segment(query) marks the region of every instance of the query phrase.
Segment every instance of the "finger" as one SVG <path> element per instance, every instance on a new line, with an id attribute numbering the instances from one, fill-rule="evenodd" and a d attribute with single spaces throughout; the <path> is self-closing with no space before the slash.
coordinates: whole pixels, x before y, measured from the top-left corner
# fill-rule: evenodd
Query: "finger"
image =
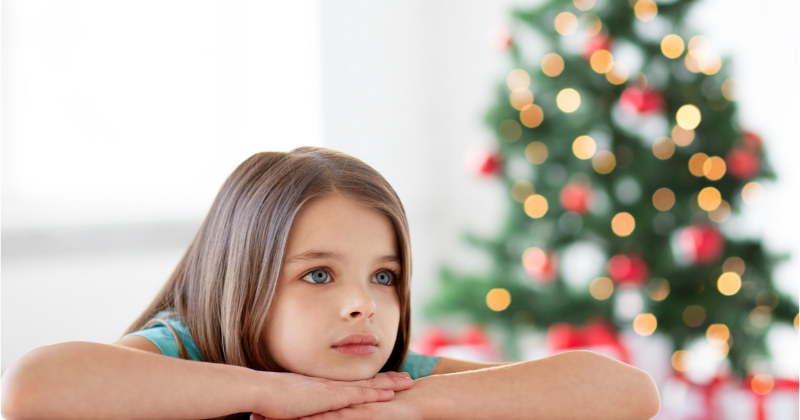
<path id="1" fill-rule="evenodd" d="M 372 378 L 360 381 L 346 382 L 331 382 L 332 385 L 343 387 L 361 387 L 399 391 L 408 389 L 413 386 L 413 381 L 410 377 L 402 376 L 394 376 L 388 377 Z"/>
<path id="2" fill-rule="evenodd" d="M 383 372 L 379 373 L 374 377 L 376 378 L 391 377 L 410 377 L 410 374 L 406 372 L 402 372 L 389 371 L 387 372 Z"/>
<path id="3" fill-rule="evenodd" d="M 338 390 L 342 393 L 339 394 L 341 399 L 335 407 L 331 407 L 326 411 L 337 410 L 354 405 L 358 405 L 373 402 L 383 402 L 393 400 L 395 392 L 391 390 L 378 389 L 363 387 L 348 387 Z"/>

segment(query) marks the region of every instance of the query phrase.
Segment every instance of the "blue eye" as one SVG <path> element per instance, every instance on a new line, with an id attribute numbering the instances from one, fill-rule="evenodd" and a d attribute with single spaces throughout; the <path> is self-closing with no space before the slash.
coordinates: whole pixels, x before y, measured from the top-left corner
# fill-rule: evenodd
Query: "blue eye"
<path id="1" fill-rule="evenodd" d="M 330 276 L 328 272 L 322 269 L 316 269 L 303 276 L 302 279 L 312 283 L 319 284 L 325 283 L 329 282 Z"/>
<path id="2" fill-rule="evenodd" d="M 384 270 L 378 273 L 373 277 L 373 281 L 380 284 L 385 285 L 389 285 L 393 283 L 394 279 L 394 275 L 389 271 Z"/>

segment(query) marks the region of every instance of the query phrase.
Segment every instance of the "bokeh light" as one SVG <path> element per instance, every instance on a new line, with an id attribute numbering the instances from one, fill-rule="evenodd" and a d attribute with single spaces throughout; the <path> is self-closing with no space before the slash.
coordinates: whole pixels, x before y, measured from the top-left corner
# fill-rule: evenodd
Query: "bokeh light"
<path id="1" fill-rule="evenodd" d="M 611 70 L 606 73 L 606 77 L 609 82 L 615 85 L 619 85 L 625 83 L 629 76 L 629 72 L 627 66 L 621 62 L 614 62 L 612 66 Z"/>
<path id="2" fill-rule="evenodd" d="M 588 160 L 595 154 L 596 150 L 596 144 L 593 138 L 585 135 L 584 136 L 580 136 L 573 142 L 572 149 L 576 157 L 583 160 Z"/>
<path id="3" fill-rule="evenodd" d="M 727 78 L 722 84 L 721 89 L 722 94 L 724 98 L 730 101 L 735 101 L 735 79 L 731 78 Z"/>
<path id="4" fill-rule="evenodd" d="M 701 72 L 699 61 L 694 51 L 690 50 L 684 58 L 684 63 L 687 69 L 693 73 L 697 73 Z"/>
<path id="5" fill-rule="evenodd" d="M 596 15 L 589 13 L 582 15 L 579 21 L 580 24 L 584 29 L 585 36 L 592 37 L 597 35 L 601 31 L 602 27 L 602 21 Z"/>
<path id="6" fill-rule="evenodd" d="M 635 227 L 635 221 L 633 217 L 630 213 L 625 212 L 621 212 L 616 214 L 612 220 L 612 231 L 617 235 L 621 237 L 625 237 L 630 235 L 634 231 Z"/>
<path id="7" fill-rule="evenodd" d="M 635 3 L 634 10 L 636 16 L 639 20 L 647 22 L 652 20 L 656 17 L 658 9 L 656 3 L 651 0 L 640 0 Z"/>
<path id="8" fill-rule="evenodd" d="M 688 163 L 690 173 L 696 177 L 700 177 L 704 176 L 703 169 L 704 164 L 708 157 L 705 153 L 695 153 L 690 159 Z"/>
<path id="9" fill-rule="evenodd" d="M 740 276 L 744 274 L 745 270 L 745 262 L 741 258 L 736 256 L 733 256 L 726 259 L 722 266 L 723 272 L 731 272 L 735 273 Z"/>
<path id="10" fill-rule="evenodd" d="M 560 91 L 557 96 L 556 100 L 558 108 L 562 111 L 566 113 L 572 113 L 578 109 L 581 103 L 581 98 L 579 93 L 575 89 L 567 88 Z"/>
<path id="11" fill-rule="evenodd" d="M 661 137 L 654 142 L 652 146 L 652 150 L 655 157 L 661 160 L 666 160 L 673 156 L 675 149 L 675 145 L 672 139 L 665 137 Z"/>
<path id="12" fill-rule="evenodd" d="M 486 301 L 487 305 L 491 310 L 496 311 L 501 311 L 506 309 L 510 305 L 511 299 L 510 293 L 506 289 L 500 288 L 496 288 L 489 291 L 486 296 Z"/>
<path id="13" fill-rule="evenodd" d="M 597 0 L 573 0 L 574 6 L 580 10 L 585 11 L 589 10 L 595 5 L 596 1 Z"/>
<path id="14" fill-rule="evenodd" d="M 725 162 L 722 158 L 715 156 L 707 158 L 703 165 L 703 174 L 710 180 L 715 181 L 721 179 L 724 175 L 726 171 L 726 166 Z"/>
<path id="15" fill-rule="evenodd" d="M 517 121 L 513 120 L 504 120 L 499 126 L 498 130 L 501 138 L 507 142 L 511 143 L 516 142 L 520 138 L 522 134 L 522 130 L 521 126 Z"/>
<path id="16" fill-rule="evenodd" d="M 524 107 L 520 112 L 520 120 L 525 127 L 534 128 L 538 126 L 542 123 L 543 119 L 543 113 L 542 108 L 535 104 L 529 104 Z"/>
<path id="17" fill-rule="evenodd" d="M 590 284 L 590 293 L 595 299 L 600 300 L 604 300 L 609 298 L 613 294 L 614 288 L 613 282 L 609 278 L 605 277 L 598 277 L 593 280 Z"/>
<path id="18" fill-rule="evenodd" d="M 533 103 L 534 97 L 530 90 L 525 89 L 521 91 L 515 91 L 511 93 L 509 99 L 511 104 L 514 109 L 520 110 L 524 108 L 525 106 Z"/>
<path id="19" fill-rule="evenodd" d="M 668 280 L 661 278 L 663 279 L 658 279 L 649 283 L 646 288 L 646 292 L 651 299 L 655 301 L 662 301 L 669 295 L 670 291 L 670 286 Z"/>
<path id="20" fill-rule="evenodd" d="M 530 85 L 530 78 L 529 74 L 525 71 L 521 69 L 516 69 L 511 71 L 507 77 L 507 85 L 510 90 L 514 92 L 520 92 L 527 89 Z"/>
<path id="21" fill-rule="evenodd" d="M 536 141 L 531 143 L 526 147 L 525 152 L 525 156 L 528 161 L 533 164 L 537 165 L 543 163 L 547 159 L 548 155 L 548 150 L 546 145 L 538 141 Z"/>
<path id="22" fill-rule="evenodd" d="M 592 165 L 596 172 L 603 174 L 607 174 L 613 171 L 616 165 L 616 159 L 613 153 L 609 151 L 600 151 L 595 154 L 592 159 Z"/>
<path id="23" fill-rule="evenodd" d="M 524 209 L 527 215 L 532 218 L 541 218 L 546 214 L 548 209 L 548 205 L 547 201 L 543 196 L 534 194 L 526 199 L 524 205 Z"/>
<path id="24" fill-rule="evenodd" d="M 590 63 L 591 67 L 595 72 L 599 73 L 604 74 L 608 72 L 612 69 L 614 63 L 612 54 L 608 51 L 603 49 L 599 49 L 593 53 L 590 58 Z"/>
<path id="25" fill-rule="evenodd" d="M 561 74 L 564 68 L 564 62 L 563 58 L 559 54 L 551 53 L 544 56 L 541 62 L 541 68 L 544 74 L 551 77 L 555 77 Z"/>
<path id="26" fill-rule="evenodd" d="M 743 187 L 742 192 L 742 198 L 745 203 L 749 205 L 754 205 L 758 203 L 763 195 L 763 188 L 760 183 L 754 182 L 749 182 Z"/>
<path id="27" fill-rule="evenodd" d="M 685 324 L 690 327 L 696 327 L 701 325 L 705 321 L 706 315 L 706 311 L 702 306 L 698 305 L 688 305 L 683 312 L 682 317 Z"/>
<path id="28" fill-rule="evenodd" d="M 727 342 L 713 341 L 715 342 L 709 342 L 709 346 L 713 349 L 712 352 L 712 360 L 721 360 L 725 359 L 728 354 L 729 350 L 729 346 Z"/>
<path id="29" fill-rule="evenodd" d="M 519 180 L 512 184 L 511 190 L 511 194 L 513 199 L 523 204 L 527 198 L 534 194 L 535 190 L 533 184 L 526 180 Z"/>
<path id="30" fill-rule="evenodd" d="M 768 374 L 758 374 L 753 377 L 750 384 L 753 392 L 759 395 L 765 395 L 771 392 L 774 387 L 774 380 L 772 376 Z"/>
<path id="31" fill-rule="evenodd" d="M 654 207 L 660 211 L 667 211 L 671 209 L 674 205 L 676 200 L 675 196 L 672 190 L 668 188 L 659 188 L 653 195 L 652 200 Z"/>
<path id="32" fill-rule="evenodd" d="M 724 324 L 711 324 L 706 331 L 706 337 L 709 342 L 726 342 L 730 337 L 730 332 L 728 327 Z"/>
<path id="33" fill-rule="evenodd" d="M 756 296 L 756 305 L 761 306 L 768 307 L 771 309 L 775 309 L 779 302 L 779 296 L 775 292 L 771 290 L 766 289 L 759 292 Z"/>
<path id="34" fill-rule="evenodd" d="M 633 322 L 633 328 L 636 333 L 641 336 L 648 336 L 652 334 L 656 330 L 657 326 L 657 322 L 656 318 L 653 314 L 649 313 L 643 313 L 636 316 Z"/>
<path id="35" fill-rule="evenodd" d="M 671 34 L 666 36 L 662 39 L 661 46 L 662 53 L 667 57 L 673 59 L 679 57 L 683 53 L 684 49 L 684 42 L 681 37 L 675 34 Z"/>
<path id="36" fill-rule="evenodd" d="M 717 279 L 717 287 L 721 294 L 728 296 L 731 296 L 737 293 L 741 288 L 742 282 L 740 277 L 737 273 L 733 272 L 725 272 Z"/>
<path id="37" fill-rule="evenodd" d="M 701 114 L 698 108 L 691 104 L 687 104 L 680 107 L 676 114 L 676 119 L 679 126 L 685 130 L 692 130 L 696 128 L 699 124 L 701 120 Z"/>
<path id="38" fill-rule="evenodd" d="M 706 51 L 702 57 L 698 59 L 699 68 L 704 74 L 708 75 L 712 75 L 717 73 L 721 68 L 722 62 L 720 56 L 714 52 Z"/>
<path id="39" fill-rule="evenodd" d="M 772 312 L 770 307 L 764 306 L 758 306 L 752 310 L 748 318 L 751 325 L 757 328 L 766 328 L 770 324 Z"/>
<path id="40" fill-rule="evenodd" d="M 554 23 L 556 31 L 562 35 L 571 35 L 577 30 L 578 26 L 578 21 L 575 15 L 569 12 L 563 12 L 556 16 Z"/>
<path id="41" fill-rule="evenodd" d="M 672 139 L 678 146 L 686 146 L 692 143 L 693 139 L 694 141 L 695 134 L 694 130 L 686 130 L 682 128 L 677 124 L 671 131 Z"/>
<path id="42" fill-rule="evenodd" d="M 537 247 L 532 247 L 527 249 L 523 252 L 522 259 L 522 263 L 525 268 L 532 272 L 537 272 L 541 270 L 548 262 L 547 256 L 545 252 L 541 249 Z"/>
<path id="43" fill-rule="evenodd" d="M 700 191 L 697 198 L 699 207 L 702 209 L 709 212 L 714 210 L 720 206 L 721 202 L 721 194 L 716 188 L 712 187 L 707 187 Z"/>
<path id="44" fill-rule="evenodd" d="M 677 371 L 682 372 L 688 370 L 692 363 L 693 355 L 690 351 L 686 350 L 679 350 L 674 352 L 671 359 L 671 363 L 673 367 Z"/>
<path id="45" fill-rule="evenodd" d="M 722 199 L 718 207 L 710 212 L 708 214 L 710 220 L 716 223 L 722 223 L 728 219 L 731 213 L 731 209 L 729 203 Z"/>

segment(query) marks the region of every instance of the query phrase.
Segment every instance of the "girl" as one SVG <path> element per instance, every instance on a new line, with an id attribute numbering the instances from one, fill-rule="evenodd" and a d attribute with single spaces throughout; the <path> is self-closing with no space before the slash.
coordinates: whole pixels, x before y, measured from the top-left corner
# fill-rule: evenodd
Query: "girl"
<path id="1" fill-rule="evenodd" d="M 8 368 L 2 379 L 2 412 L 6 419 L 88 418 L 175 419 L 227 417 L 287 419 L 309 416 L 314 419 L 460 419 L 518 418 L 649 419 L 659 411 L 659 398 L 651 377 L 638 369 L 590 352 L 569 352 L 534 361 L 508 364 L 487 364 L 418 355 L 407 351 L 410 331 L 409 296 L 411 265 L 409 230 L 401 201 L 382 175 L 358 159 L 324 148 L 302 147 L 287 153 L 259 153 L 244 161 L 225 182 L 191 245 L 160 293 L 129 329 L 127 335 L 111 345 L 71 342 L 35 349 Z"/>

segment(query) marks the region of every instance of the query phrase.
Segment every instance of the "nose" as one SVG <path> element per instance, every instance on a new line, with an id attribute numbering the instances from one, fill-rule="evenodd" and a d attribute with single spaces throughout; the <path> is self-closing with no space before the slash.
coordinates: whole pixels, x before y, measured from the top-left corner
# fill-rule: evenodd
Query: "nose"
<path id="1" fill-rule="evenodd" d="M 344 292 L 343 304 L 341 310 L 341 315 L 343 319 L 352 320 L 370 319 L 374 316 L 376 308 L 376 304 L 368 289 L 368 285 L 357 284 L 347 288 Z"/>

